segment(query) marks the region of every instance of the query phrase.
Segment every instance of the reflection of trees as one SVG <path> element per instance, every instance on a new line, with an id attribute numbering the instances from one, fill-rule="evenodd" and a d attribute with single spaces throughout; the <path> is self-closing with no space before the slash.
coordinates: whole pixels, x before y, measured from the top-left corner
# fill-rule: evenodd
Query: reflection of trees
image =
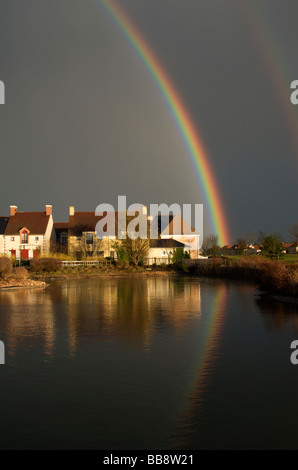
<path id="1" fill-rule="evenodd" d="M 168 278 L 151 278 L 149 279 L 94 279 L 62 282 L 44 290 L 25 289 L 0 293 L 0 323 L 1 333 L 6 342 L 9 353 L 14 352 L 24 344 L 28 350 L 31 346 L 40 345 L 47 355 L 52 355 L 55 346 L 56 332 L 66 337 L 72 354 L 76 353 L 78 342 L 82 339 L 88 338 L 95 341 L 111 336 L 127 338 L 126 346 L 131 347 L 149 348 L 155 330 L 171 332 L 182 337 L 186 332 L 192 318 L 197 318 L 201 311 L 200 283 Z"/>
<path id="2" fill-rule="evenodd" d="M 52 298 L 48 291 L 41 289 L 21 289 L 0 293 L 0 327 L 1 333 L 5 335 L 5 343 L 10 355 L 16 354 L 17 349 L 25 345 L 27 349 L 39 342 L 42 346 L 43 351 L 46 355 L 51 356 L 53 351 L 55 340 L 55 317 Z"/>
<path id="3" fill-rule="evenodd" d="M 150 343 L 153 329 L 160 327 L 174 328 L 181 335 L 187 326 L 188 320 L 193 315 L 197 316 L 200 311 L 200 288 L 199 283 L 179 282 L 168 279 L 120 279 L 116 280 L 97 280 L 77 283 L 75 288 L 64 290 L 68 307 L 68 322 L 70 346 L 74 353 L 76 340 L 82 334 L 97 338 L 109 335 L 115 335 L 128 337 L 131 345 L 141 345 L 148 347 Z"/>
<path id="4" fill-rule="evenodd" d="M 284 302 L 276 300 L 269 296 L 265 295 L 263 296 L 259 296 L 256 300 L 257 305 L 258 305 L 263 316 L 265 322 L 265 326 L 269 329 L 279 329 L 283 328 L 290 323 L 293 324 L 295 330 L 298 334 L 298 304 L 291 302 Z"/>

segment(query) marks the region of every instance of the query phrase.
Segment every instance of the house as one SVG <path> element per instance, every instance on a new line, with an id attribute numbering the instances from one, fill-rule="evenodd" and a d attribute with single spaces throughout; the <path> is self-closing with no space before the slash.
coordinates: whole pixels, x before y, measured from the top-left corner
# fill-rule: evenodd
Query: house
<path id="1" fill-rule="evenodd" d="M 68 254 L 78 259 L 95 256 L 114 257 L 115 253 L 112 247 L 112 240 L 115 240 L 116 236 L 109 236 L 99 239 L 96 234 L 96 225 L 104 216 L 96 216 L 94 212 L 76 212 L 74 206 L 70 206 L 69 211 L 68 238 Z"/>
<path id="2" fill-rule="evenodd" d="M 248 248 L 250 252 L 250 253 L 255 254 L 260 254 L 262 250 L 261 251 L 261 246 L 258 244 L 251 244 L 251 246 L 250 244 Z"/>
<path id="3" fill-rule="evenodd" d="M 55 235 L 51 205 L 46 205 L 44 212 L 20 212 L 17 210 L 17 206 L 10 206 L 10 216 L 4 232 L 4 253 L 19 260 L 26 260 L 46 254 L 50 251 L 52 244 L 55 244 Z"/>
<path id="4" fill-rule="evenodd" d="M 129 223 L 135 219 L 135 216 L 122 215 L 125 213 L 116 212 L 106 213 L 100 217 L 93 212 L 76 212 L 74 206 L 70 206 L 69 211 L 68 238 L 68 251 L 69 255 L 78 259 L 95 256 L 111 257 L 115 258 L 116 254 L 113 248 L 113 243 L 122 237 L 129 233 Z M 168 258 L 168 253 L 176 248 L 181 247 L 190 252 L 192 258 L 197 258 L 199 255 L 199 239 L 200 235 L 188 224 L 187 225 L 179 215 L 167 217 L 165 216 L 158 216 L 157 220 L 158 232 L 158 240 L 150 240 L 150 258 Z M 113 220 L 114 226 L 114 230 L 112 234 L 98 238 L 96 231 L 96 227 L 99 221 L 110 215 Z M 139 215 L 145 217 L 145 224 L 147 224 L 147 234 L 150 235 L 150 229 L 151 217 L 147 216 L 147 208 L 144 206 L 143 213 Z M 173 240 L 177 243 L 170 242 L 166 242 L 166 240 Z"/>
<path id="5" fill-rule="evenodd" d="M 7 217 L 0 217 L 0 255 L 3 254 L 4 254 L 4 235 L 5 231 L 9 218 Z"/>
<path id="6" fill-rule="evenodd" d="M 54 227 L 56 239 L 56 248 L 57 252 L 62 253 L 67 253 L 68 251 L 68 234 L 69 224 L 68 222 L 56 223 L 54 221 Z"/>
<path id="7" fill-rule="evenodd" d="M 227 256 L 236 255 L 236 251 L 237 245 L 226 245 L 222 247 L 221 247 L 218 253 L 219 255 L 223 256 Z"/>
<path id="8" fill-rule="evenodd" d="M 117 241 L 121 243 L 121 240 L 118 240 L 118 236 L 125 237 L 129 230 L 129 223 L 136 218 L 133 216 L 129 216 L 123 212 L 108 212 L 100 216 L 95 214 L 95 212 L 76 212 L 74 206 L 70 206 L 69 211 L 68 238 L 68 251 L 69 255 L 78 259 L 89 257 L 94 257 L 98 256 L 116 258 L 116 254 L 112 244 Z M 113 227 L 113 233 L 99 237 L 97 231 L 97 224 L 103 219 L 110 222 Z M 149 225 L 146 208 L 142 215 L 145 219 L 145 224 Z M 149 233 L 148 226 L 147 233 Z"/>
<path id="9" fill-rule="evenodd" d="M 158 227 L 161 239 L 173 239 L 187 246 L 187 251 L 189 251 L 192 259 L 197 259 L 199 256 L 199 248 L 200 234 L 193 229 L 187 222 L 180 217 L 181 216 L 177 214 L 169 217 L 165 216 L 159 216 L 158 221 Z"/>
<path id="10" fill-rule="evenodd" d="M 150 240 L 149 256 L 149 264 L 160 264 L 164 262 L 167 262 L 172 259 L 175 249 L 180 248 L 184 249 L 189 250 L 189 247 L 182 243 L 176 240 L 169 238 L 170 239 L 164 238 L 166 239 L 156 239 Z"/>
<path id="11" fill-rule="evenodd" d="M 298 242 L 296 242 L 292 244 L 291 243 L 287 250 L 288 253 L 291 254 L 297 254 L 298 252 Z"/>

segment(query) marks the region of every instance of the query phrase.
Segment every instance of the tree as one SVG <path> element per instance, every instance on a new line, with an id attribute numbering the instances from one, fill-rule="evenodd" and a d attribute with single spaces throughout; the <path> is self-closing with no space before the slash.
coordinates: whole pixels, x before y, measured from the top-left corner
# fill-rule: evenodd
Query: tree
<path id="1" fill-rule="evenodd" d="M 258 239 L 258 243 L 262 245 L 264 241 L 267 236 L 266 232 L 265 232 L 261 230 L 259 232 Z"/>
<path id="2" fill-rule="evenodd" d="M 247 248 L 247 243 L 243 236 L 237 239 L 236 244 L 236 250 L 237 254 L 242 255 L 243 255 L 245 251 Z"/>
<path id="3" fill-rule="evenodd" d="M 116 252 L 118 258 L 118 252 L 121 258 L 120 261 L 125 261 L 129 260 L 136 265 L 144 260 L 148 256 L 149 250 L 149 239 L 142 239 L 138 238 L 134 239 L 128 237 L 120 242 L 122 243 L 116 242 L 112 245 Z"/>
<path id="4" fill-rule="evenodd" d="M 129 262 L 129 256 L 125 248 L 118 242 L 114 242 L 112 245 L 112 248 L 116 251 L 117 257 L 117 259 L 121 264 L 125 262 Z"/>
<path id="5" fill-rule="evenodd" d="M 292 238 L 293 242 L 298 242 L 298 222 L 294 224 L 290 227 L 289 232 Z"/>
<path id="6" fill-rule="evenodd" d="M 91 232 L 85 233 L 83 231 L 81 238 L 71 247 L 73 255 L 74 253 L 77 257 L 85 259 L 89 257 L 99 256 L 99 251 L 104 251 L 104 247 L 105 241 L 98 238 L 96 234 Z"/>
<path id="7" fill-rule="evenodd" d="M 208 242 L 207 237 L 204 237 L 201 248 L 201 251 L 204 256 L 206 256 L 208 251 Z"/>
<path id="8" fill-rule="evenodd" d="M 175 249 L 174 248 L 173 255 L 173 259 L 172 257 L 173 263 L 176 263 L 182 260 L 183 259 L 190 259 L 190 254 L 188 251 L 184 251 L 184 249 L 183 247 L 179 247 Z"/>
<path id="9" fill-rule="evenodd" d="M 280 240 L 276 234 L 273 234 L 266 236 L 263 242 L 262 247 L 262 252 L 265 256 L 276 257 L 279 259 L 280 255 L 283 253 L 284 249 L 283 243 Z"/>
<path id="10" fill-rule="evenodd" d="M 214 257 L 217 255 L 220 249 L 220 247 L 218 245 L 218 236 L 216 235 L 209 235 L 203 239 L 203 241 L 201 249 L 204 255 L 210 255 Z"/>

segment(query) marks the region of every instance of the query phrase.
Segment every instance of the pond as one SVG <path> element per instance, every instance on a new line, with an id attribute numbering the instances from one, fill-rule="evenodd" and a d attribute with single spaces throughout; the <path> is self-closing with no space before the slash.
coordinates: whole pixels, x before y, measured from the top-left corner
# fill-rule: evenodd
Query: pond
<path id="1" fill-rule="evenodd" d="M 45 289 L 24 289 L 0 292 L 0 339 L 5 343 L 6 363 L 0 367 L 0 410 L 1 414 L 0 449 L 143 449 L 147 450 L 192 449 L 298 449 L 297 415 L 298 367 L 290 362 L 290 343 L 298 337 L 298 304 L 284 303 L 260 296 L 252 284 L 196 278 L 144 278 L 129 278 L 56 281 Z"/>

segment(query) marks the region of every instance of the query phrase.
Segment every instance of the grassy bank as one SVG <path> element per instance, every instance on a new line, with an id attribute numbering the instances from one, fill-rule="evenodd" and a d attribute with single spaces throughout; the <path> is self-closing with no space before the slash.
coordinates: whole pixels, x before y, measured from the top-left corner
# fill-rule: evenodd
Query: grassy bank
<path id="1" fill-rule="evenodd" d="M 281 261 L 270 260 L 259 257 L 240 257 L 237 259 L 216 258 L 213 260 L 203 260 L 195 266 L 188 267 L 190 273 L 201 276 L 212 277 L 217 277 L 247 280 L 255 282 L 261 289 L 279 295 L 298 297 L 298 263 L 288 263 Z"/>
<path id="2" fill-rule="evenodd" d="M 112 266 L 105 266 L 73 267 L 65 268 L 54 271 L 44 272 L 46 271 L 38 272 L 30 272 L 30 278 L 36 280 L 61 279 L 97 278 L 106 277 L 161 277 L 171 275 L 177 275 L 177 272 L 173 266 L 155 267 L 147 267 L 133 266 L 123 267 L 111 265 Z"/>
<path id="3" fill-rule="evenodd" d="M 45 282 L 41 280 L 27 279 L 16 279 L 12 277 L 4 279 L 0 279 L 0 290 L 4 289 L 21 288 L 25 287 L 28 288 L 33 288 L 31 287 L 38 288 L 42 288 L 46 287 L 46 283 Z"/>
<path id="4" fill-rule="evenodd" d="M 116 277 L 160 277 L 172 275 L 194 275 L 198 276 L 245 280 L 256 283 L 261 289 L 276 295 L 298 297 L 298 263 L 292 260 L 278 261 L 271 260 L 258 256 L 243 256 L 230 258 L 225 257 L 203 260 L 185 260 L 185 264 L 144 267 L 126 264 L 125 266 L 117 265 L 79 266 L 62 268 L 61 261 L 53 259 L 41 259 L 37 262 L 31 264 L 29 272 L 23 267 L 12 269 L 7 259 L 2 261 L 2 274 L 0 278 L 0 287 L 24 287 L 41 286 L 38 282 L 44 282 L 50 279 L 70 279 Z M 196 265 L 191 265 L 192 261 Z"/>

